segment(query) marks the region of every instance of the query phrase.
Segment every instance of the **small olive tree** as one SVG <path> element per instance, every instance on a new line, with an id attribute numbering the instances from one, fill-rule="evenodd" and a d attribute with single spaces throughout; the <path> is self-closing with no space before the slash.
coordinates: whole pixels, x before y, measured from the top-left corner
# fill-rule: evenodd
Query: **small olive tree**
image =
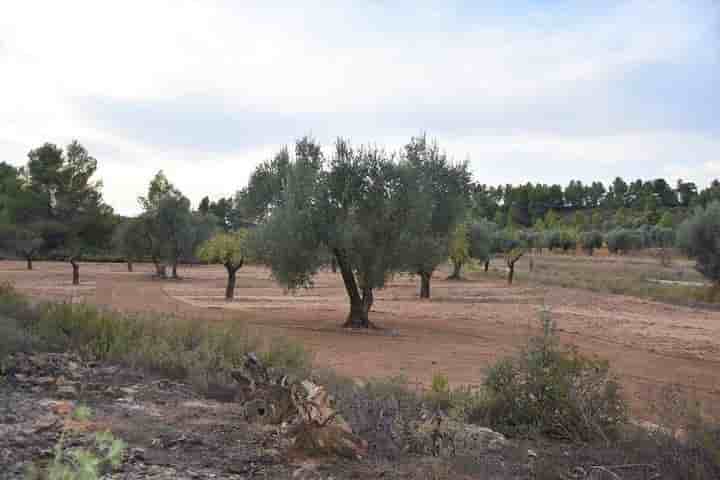
<path id="1" fill-rule="evenodd" d="M 485 219 L 473 224 L 470 229 L 470 245 L 469 252 L 471 257 L 483 263 L 485 272 L 488 271 L 491 258 L 493 254 L 496 250 L 495 246 L 498 227 L 495 223 Z"/>
<path id="2" fill-rule="evenodd" d="M 468 225 L 464 222 L 460 222 L 451 233 L 449 241 L 449 255 L 453 268 L 452 274 L 447 279 L 458 280 L 461 278 L 461 271 L 463 266 L 471 257 L 470 251 L 471 249 L 469 234 L 470 235 Z"/>
<path id="3" fill-rule="evenodd" d="M 133 263 L 140 260 L 147 254 L 149 254 L 148 244 L 145 229 L 141 218 L 130 218 L 119 224 L 116 228 L 113 237 L 113 246 L 124 258 L 127 265 L 128 272 L 133 272 Z"/>
<path id="4" fill-rule="evenodd" d="M 236 277 L 237 271 L 246 263 L 248 256 L 248 249 L 246 244 L 247 230 L 240 230 L 232 233 L 219 233 L 203 243 L 199 248 L 197 254 L 200 259 L 210 263 L 220 263 L 225 267 L 228 277 L 225 294 L 226 301 L 234 299 L 234 293 L 236 285 Z"/>
<path id="5" fill-rule="evenodd" d="M 601 248 L 603 244 L 603 238 L 601 233 L 597 231 L 591 231 L 587 232 L 583 232 L 579 237 L 581 247 L 588 255 L 592 256 L 595 249 Z"/>
<path id="6" fill-rule="evenodd" d="M 708 204 L 706 208 L 698 207 L 689 218 L 680 225 L 678 232 L 678 246 L 692 258 L 696 259 L 696 269 L 704 276 L 713 282 L 715 286 L 720 287 L 720 202 L 716 201 Z"/>
<path id="7" fill-rule="evenodd" d="M 508 270 L 508 274 L 507 279 L 508 285 L 512 285 L 514 279 L 515 265 L 520 258 L 527 252 L 527 245 L 520 239 L 516 233 L 510 230 L 504 230 L 496 233 L 495 238 L 494 247 L 496 252 L 503 254 Z"/>
<path id="8" fill-rule="evenodd" d="M 416 274 L 421 278 L 420 298 L 430 298 L 430 284 L 433 273 L 441 263 L 446 262 L 449 255 L 453 262 L 454 270 L 451 278 L 459 278 L 462 265 L 467 260 L 467 230 L 463 222 L 469 194 L 470 177 L 466 163 L 452 164 L 440 150 L 436 143 L 428 143 L 425 136 L 414 138 L 405 147 L 401 161 L 398 166 L 407 192 L 398 197 L 398 208 L 407 208 L 407 223 L 401 238 L 404 268 L 412 274 Z"/>

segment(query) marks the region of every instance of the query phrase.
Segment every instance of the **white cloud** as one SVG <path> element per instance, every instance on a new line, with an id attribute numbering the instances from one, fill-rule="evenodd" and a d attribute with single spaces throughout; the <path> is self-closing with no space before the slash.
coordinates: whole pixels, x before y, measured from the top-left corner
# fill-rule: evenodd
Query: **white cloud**
<path id="1" fill-rule="evenodd" d="M 202 97 L 220 99 L 225 110 L 247 109 L 313 119 L 304 132 L 334 130 L 336 114 L 345 119 L 338 134 L 395 147 L 416 131 L 415 118 L 431 119 L 434 111 L 460 119 L 438 128 L 441 142 L 457 159 L 470 155 L 479 172 L 492 183 L 622 174 L 650 176 L 720 159 L 718 145 L 707 133 L 690 131 L 622 131 L 623 117 L 642 118 L 646 111 L 623 111 L 632 108 L 608 86 L 623 83 L 641 66 L 658 64 L 680 69 L 687 61 L 718 68 L 710 2 L 624 2 L 610 9 L 589 11 L 578 4 L 568 7 L 576 13 L 560 12 L 544 6 L 513 16 L 482 12 L 460 22 L 447 12 L 459 7 L 431 5 L 306 2 L 281 6 L 253 6 L 248 2 L 130 1 L 113 3 L 90 1 L 51 2 L 18 0 L 4 3 L 0 20 L 0 160 L 21 163 L 27 151 L 47 140 L 61 144 L 78 137 L 100 160 L 106 198 L 122 212 L 135 212 L 135 198 L 143 192 L 150 176 L 161 167 L 196 201 L 203 195 L 231 194 L 245 182 L 252 167 L 277 147 L 259 140 L 248 146 L 231 145 L 220 154 L 203 145 L 200 133 L 193 151 L 147 139 L 115 125 L 101 124 L 85 107 L 96 99 L 140 105 Z M 492 112 L 499 125 L 491 133 L 480 118 L 484 112 Z M 568 119 L 569 103 L 582 96 L 583 102 Z M 509 127 L 506 123 L 532 118 L 528 126 Z M 716 169 L 703 167 L 695 175 L 715 175 Z M 581 135 L 567 132 L 569 126 L 585 126 Z M 386 128 L 383 119 L 391 115 L 396 120 Z M 376 115 L 377 126 L 366 120 Z"/>

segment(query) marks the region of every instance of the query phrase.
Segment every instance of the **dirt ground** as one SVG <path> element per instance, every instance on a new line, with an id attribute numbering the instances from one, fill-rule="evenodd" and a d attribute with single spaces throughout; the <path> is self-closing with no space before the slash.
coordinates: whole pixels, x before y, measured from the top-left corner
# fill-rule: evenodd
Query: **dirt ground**
<path id="1" fill-rule="evenodd" d="M 582 352 L 608 359 L 622 383 L 636 416 L 655 420 L 652 407 L 663 386 L 674 384 L 702 402 L 707 413 L 720 418 L 720 313 L 623 296 L 528 282 L 509 287 L 496 276 L 472 272 L 465 281 L 447 281 L 442 271 L 433 278 L 431 301 L 420 301 L 417 296 L 418 280 L 410 277 L 396 277 L 385 290 L 378 291 L 371 319 L 383 329 L 369 332 L 353 332 L 340 328 L 348 308 L 340 276 L 326 271 L 318 276 L 314 288 L 289 295 L 272 281 L 267 270 L 248 266 L 238 273 L 237 299 L 229 304 L 222 299 L 226 275 L 220 266 L 186 266 L 181 269 L 182 281 L 160 281 L 152 278 L 150 265 L 136 265 L 134 273 L 128 273 L 124 264 L 82 264 L 80 286 L 71 286 L 71 267 L 65 263 L 36 262 L 34 271 L 27 271 L 23 262 L 4 261 L 0 263 L 0 279 L 13 281 L 19 290 L 39 298 L 92 303 L 125 311 L 166 313 L 183 317 L 241 321 L 264 334 L 285 336 L 301 341 L 315 353 L 316 363 L 359 378 L 401 375 L 418 384 L 427 384 L 436 372 L 447 374 L 453 384 L 479 384 L 486 367 L 502 357 L 516 352 L 529 338 L 539 332 L 538 312 L 544 306 L 550 309 L 559 329 L 562 343 L 576 345 Z"/>

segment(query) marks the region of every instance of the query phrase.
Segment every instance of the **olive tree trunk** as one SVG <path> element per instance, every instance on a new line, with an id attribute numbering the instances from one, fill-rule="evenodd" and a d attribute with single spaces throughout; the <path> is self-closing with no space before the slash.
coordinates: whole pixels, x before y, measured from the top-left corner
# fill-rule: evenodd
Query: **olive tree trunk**
<path id="1" fill-rule="evenodd" d="M 453 270 L 452 274 L 447 278 L 450 280 L 460 280 L 461 278 L 461 272 L 463 264 L 462 262 L 454 261 L 453 262 Z M 424 297 L 422 298 L 426 298 L 428 297 Z"/>
<path id="2" fill-rule="evenodd" d="M 75 285 L 79 285 L 79 265 L 75 259 L 73 258 L 74 259 L 70 259 L 70 261 L 72 268 L 73 272 L 72 277 L 72 284 Z"/>
<path id="3" fill-rule="evenodd" d="M 27 270 L 33 270 L 33 261 L 32 256 L 27 256 L 26 258 Z"/>
<path id="4" fill-rule="evenodd" d="M 429 299 L 430 297 L 431 286 L 430 285 L 432 274 L 432 272 L 428 273 L 429 272 L 418 272 L 421 280 L 420 297 L 422 299 Z"/>
<path id="5" fill-rule="evenodd" d="M 129 272 L 133 272 L 133 265 L 132 261 L 127 261 L 127 271 Z"/>
<path id="6" fill-rule="evenodd" d="M 237 271 L 243 266 L 243 261 L 240 261 L 240 263 L 236 265 L 229 262 L 224 264 L 228 274 L 228 277 L 225 294 L 225 299 L 229 301 L 234 300 L 234 293 L 236 286 L 236 277 Z"/>
<path id="7" fill-rule="evenodd" d="M 490 260 L 488 259 L 486 259 L 484 263 L 484 272 L 488 272 L 489 268 Z"/>
<path id="8" fill-rule="evenodd" d="M 179 277 L 177 273 L 177 261 L 174 261 L 172 264 L 172 278 L 174 279 L 178 279 Z"/>
<path id="9" fill-rule="evenodd" d="M 372 325 L 369 319 L 369 312 L 374 300 L 373 291 L 371 287 L 363 287 L 361 292 L 356 280 L 351 266 L 343 254 L 339 249 L 334 249 L 333 252 L 337 260 L 350 305 L 350 310 L 346 320 L 343 326 L 351 328 L 368 328 Z"/>

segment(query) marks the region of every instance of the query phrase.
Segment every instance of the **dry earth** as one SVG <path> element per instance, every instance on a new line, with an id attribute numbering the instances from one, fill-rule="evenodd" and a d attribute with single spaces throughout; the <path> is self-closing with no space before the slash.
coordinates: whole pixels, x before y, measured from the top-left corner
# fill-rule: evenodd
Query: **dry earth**
<path id="1" fill-rule="evenodd" d="M 454 384 L 478 384 L 486 367 L 501 357 L 513 353 L 539 330 L 538 312 L 544 305 L 551 309 L 563 343 L 576 345 L 582 352 L 607 358 L 620 378 L 637 416 L 654 419 L 652 405 L 664 385 L 675 384 L 704 403 L 707 413 L 720 418 L 720 414 L 720 346 L 720 312 L 677 306 L 625 296 L 527 283 L 509 287 L 495 277 L 474 273 L 469 280 L 458 282 L 446 281 L 440 273 L 434 278 L 431 302 L 417 299 L 417 279 L 398 277 L 377 295 L 372 320 L 383 328 L 379 331 L 353 332 L 339 328 L 348 309 L 340 276 L 327 272 L 317 276 L 315 288 L 288 295 L 270 279 L 267 270 L 245 267 L 238 275 L 237 299 L 231 303 L 223 302 L 224 270 L 216 266 L 191 266 L 181 268 L 182 281 L 159 281 L 152 278 L 150 265 L 137 265 L 134 273 L 128 273 L 123 264 L 82 264 L 80 286 L 70 286 L 71 268 L 64 263 L 36 262 L 34 271 L 25 271 L 23 262 L 0 262 L 0 279 L 13 281 L 18 289 L 35 297 L 67 301 L 83 301 L 125 311 L 142 312 L 153 311 L 185 317 L 242 321 L 268 335 L 284 335 L 301 341 L 315 351 L 317 363 L 355 377 L 375 377 L 401 374 L 420 384 L 427 384 L 435 372 L 446 373 Z"/>

